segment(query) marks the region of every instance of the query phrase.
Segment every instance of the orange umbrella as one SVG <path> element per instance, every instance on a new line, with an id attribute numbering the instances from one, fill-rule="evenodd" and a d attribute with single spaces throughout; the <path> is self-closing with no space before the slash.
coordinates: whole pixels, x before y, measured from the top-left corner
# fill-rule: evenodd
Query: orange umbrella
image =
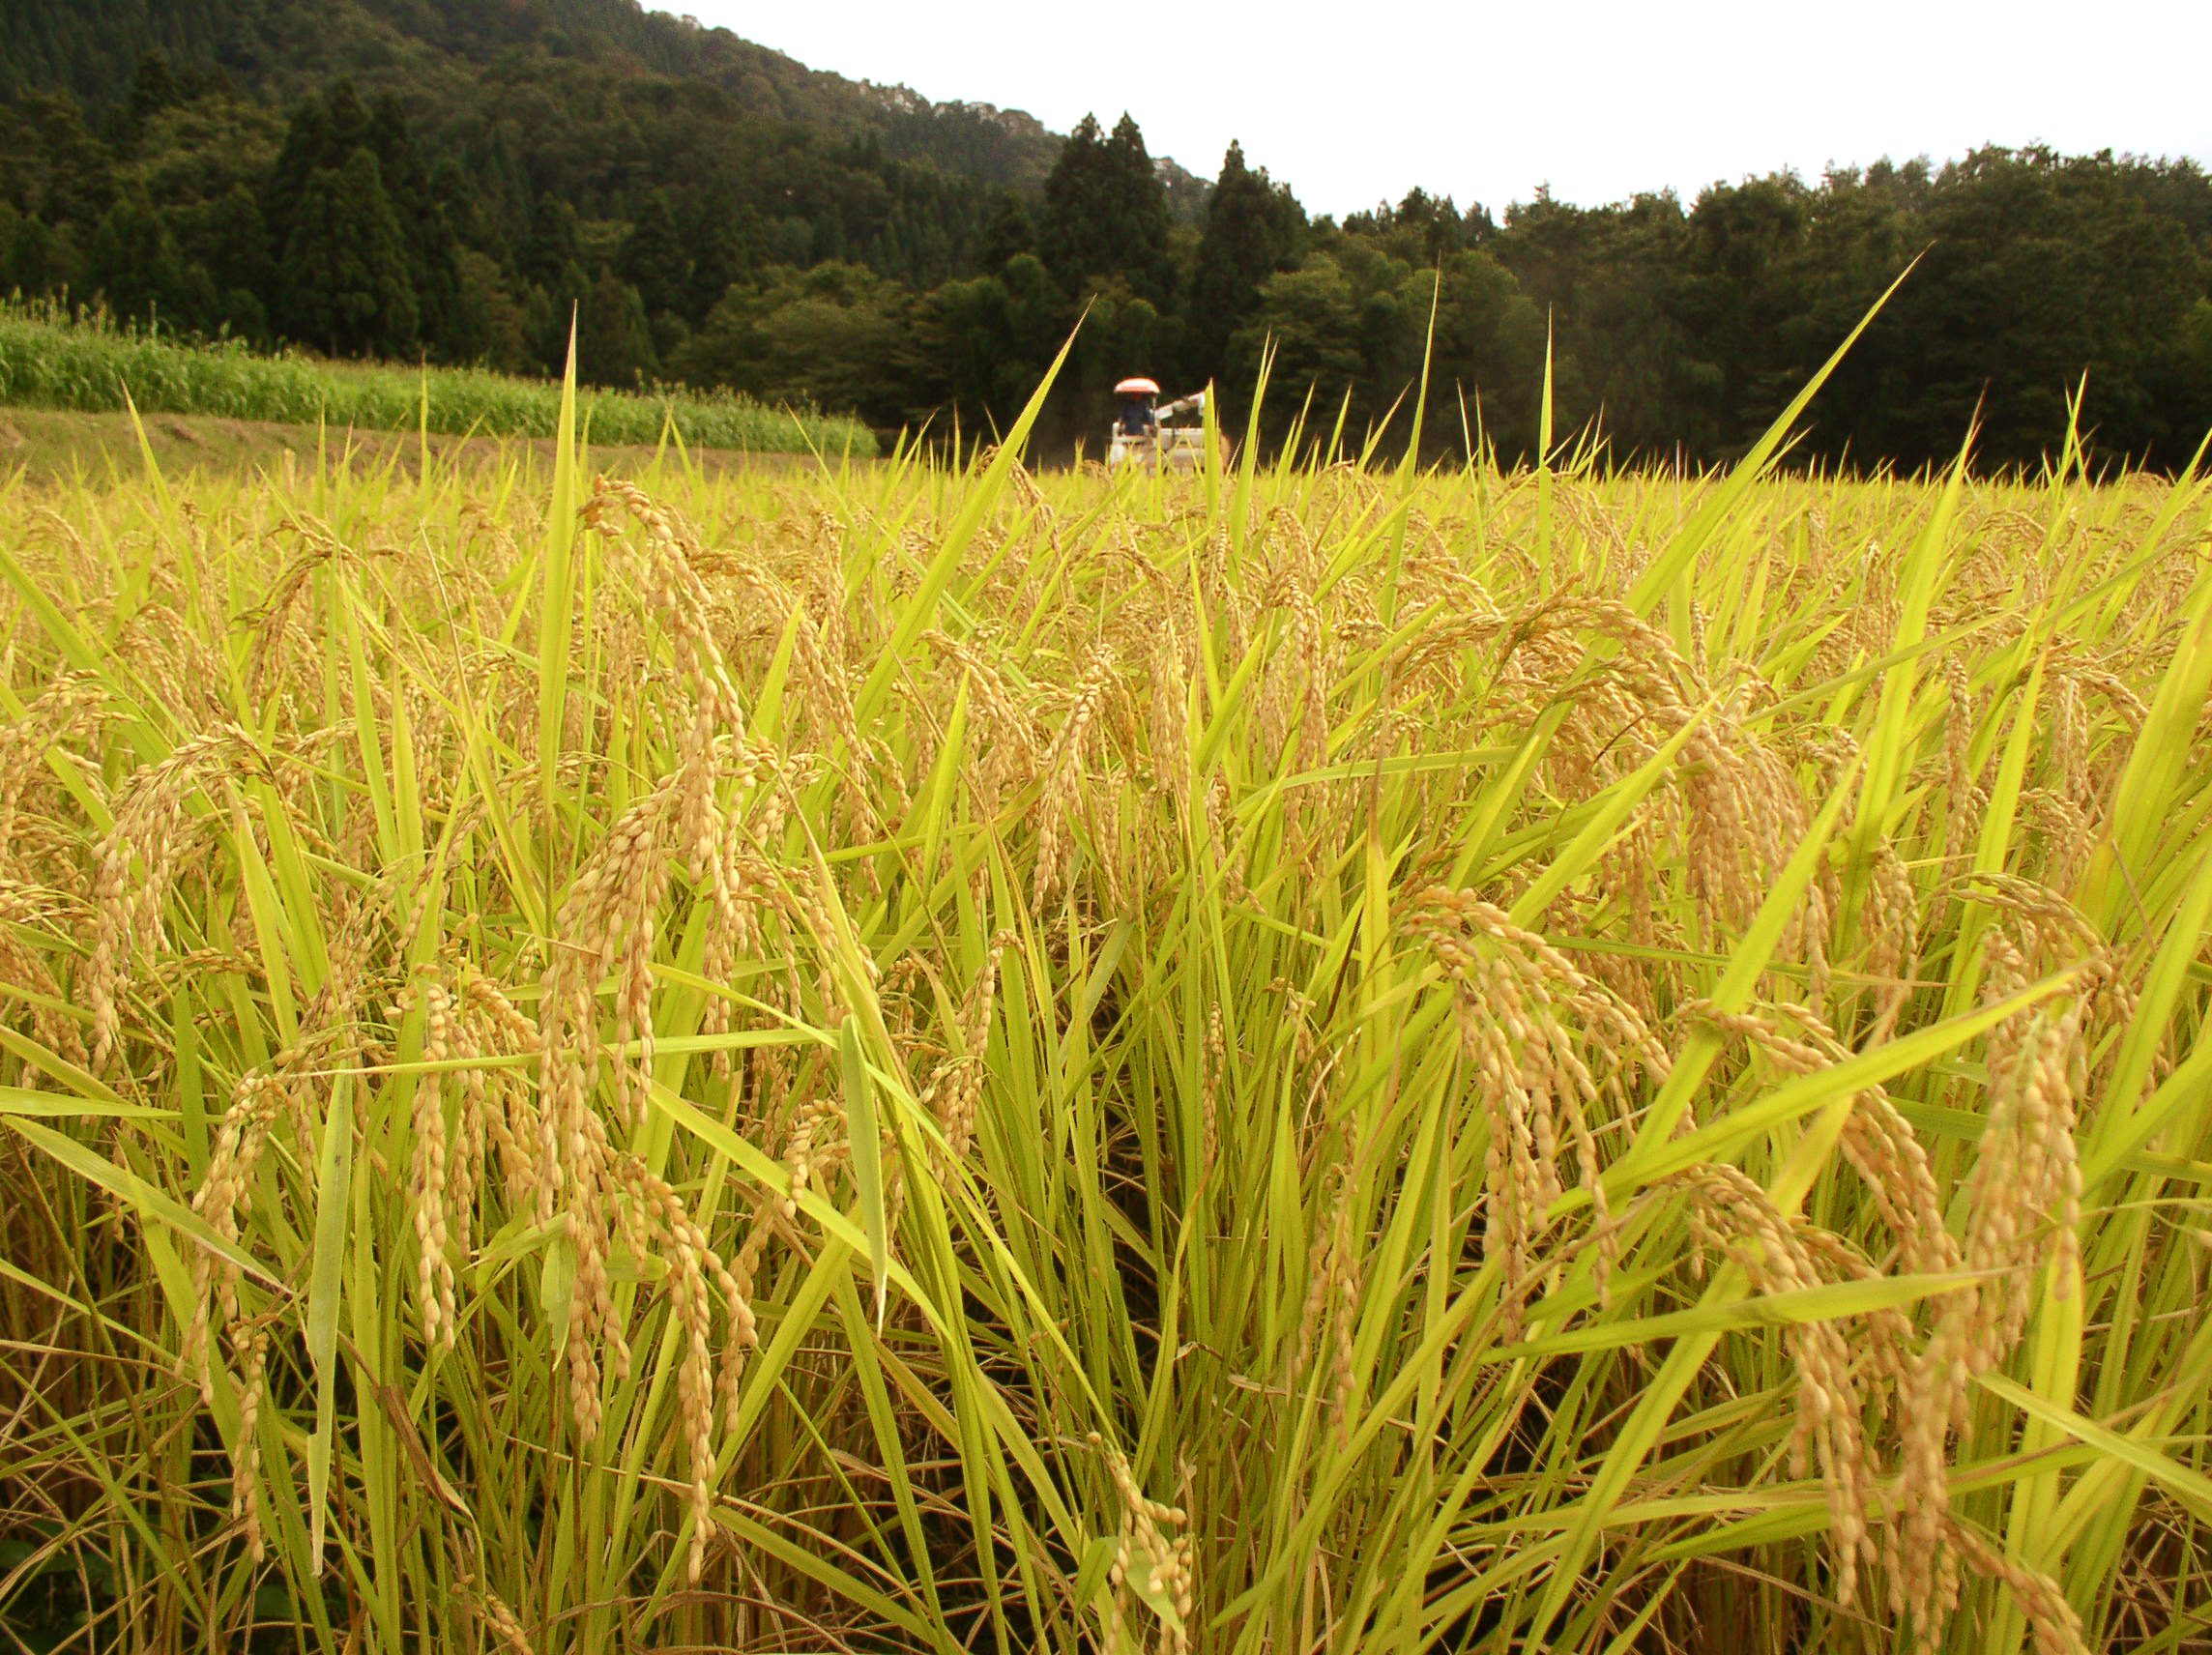
<path id="1" fill-rule="evenodd" d="M 1122 380 L 1115 388 L 1115 395 L 1128 397 L 1156 396 L 1160 393 L 1158 385 L 1150 379 L 1142 377 L 1133 377 Z"/>

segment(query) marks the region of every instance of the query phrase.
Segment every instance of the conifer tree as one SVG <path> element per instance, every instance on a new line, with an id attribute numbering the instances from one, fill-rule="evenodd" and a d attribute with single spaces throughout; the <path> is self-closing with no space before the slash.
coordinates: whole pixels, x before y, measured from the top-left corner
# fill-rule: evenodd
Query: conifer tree
<path id="1" fill-rule="evenodd" d="M 583 279 L 580 268 L 581 247 L 575 209 L 566 200 L 550 194 L 539 194 L 532 214 L 530 233 L 521 251 L 520 268 L 526 278 L 550 290 L 582 287 Z"/>
<path id="2" fill-rule="evenodd" d="M 14 187 L 28 206 L 50 226 L 74 224 L 88 231 L 103 218 L 117 196 L 112 154 L 91 131 L 75 99 L 65 91 L 28 96 L 18 102 L 17 117 L 31 140 L 26 170 Z"/>
<path id="3" fill-rule="evenodd" d="M 975 263 L 984 274 L 995 275 L 1004 269 L 1008 260 L 1035 249 L 1036 240 L 1035 226 L 1020 195 L 1011 190 L 1000 190 L 980 234 Z"/>
<path id="4" fill-rule="evenodd" d="M 405 239 L 410 278 L 419 310 L 419 331 L 423 344 L 443 347 L 455 324 L 459 293 L 458 242 L 442 197 L 435 191 L 414 143 L 404 110 L 395 97 L 381 97 L 368 118 L 368 140 L 378 161 L 383 188 Z"/>
<path id="5" fill-rule="evenodd" d="M 523 248 L 519 269 L 530 286 L 525 302 L 529 316 L 527 330 L 540 368 L 559 373 L 567 359 L 571 327 L 592 285 L 583 270 L 581 243 L 575 211 L 567 200 L 541 193 L 533 212 L 531 231 Z"/>
<path id="6" fill-rule="evenodd" d="M 684 321 L 697 327 L 727 295 L 731 287 L 759 267 L 762 227 L 758 212 L 749 204 L 740 204 L 726 187 L 716 186 L 698 198 L 690 215 L 691 231 L 686 239 L 694 252 L 684 308 Z"/>
<path id="7" fill-rule="evenodd" d="M 420 316 L 411 279 L 407 241 L 382 185 L 381 168 L 373 152 L 364 145 L 356 149 L 342 169 L 318 169 L 309 175 L 293 207 L 282 265 L 287 325 L 294 335 L 323 347 L 335 355 L 400 355 L 417 341 Z"/>
<path id="8" fill-rule="evenodd" d="M 1188 306 L 1190 363 L 1204 377 L 1217 377 L 1225 367 L 1228 340 L 1259 309 L 1261 286 L 1273 273 L 1295 266 L 1306 232 L 1305 213 L 1286 187 L 1272 183 L 1265 169 L 1248 169 L 1239 144 L 1233 142 L 1224 158 L 1221 173 L 1210 196 L 1193 276 Z"/>
<path id="9" fill-rule="evenodd" d="M 620 247 L 614 266 L 615 273 L 636 289 L 649 316 L 676 314 L 684 310 L 690 278 L 690 261 L 665 192 L 657 191 L 647 197 Z"/>
<path id="10" fill-rule="evenodd" d="M 645 306 L 635 287 L 622 280 L 611 269 L 603 269 L 583 299 L 579 320 L 577 350 L 580 376 L 597 385 L 637 390 L 658 365 Z"/>
<path id="11" fill-rule="evenodd" d="M 203 318 L 191 313 L 185 270 L 173 237 L 142 189 L 125 192 L 99 224 L 90 245 L 89 275 L 110 310 L 120 320 L 136 324 L 163 321 L 186 327 L 197 327 Z"/>
<path id="12" fill-rule="evenodd" d="M 234 184 L 226 193 L 206 205 L 198 219 L 195 251 L 208 268 L 220 295 L 218 326 L 226 325 L 233 335 L 260 342 L 269 333 L 270 316 L 265 296 L 275 292 L 276 268 L 259 201 L 243 184 Z"/>
<path id="13" fill-rule="evenodd" d="M 264 214 L 269 226 L 280 244 L 289 239 L 292 216 L 314 172 L 341 170 L 359 147 L 374 148 L 371 116 L 350 81 L 341 79 L 328 88 L 322 99 L 307 99 L 294 110 L 285 138 L 264 191 Z"/>
<path id="14" fill-rule="evenodd" d="M 0 289 L 17 290 L 34 295 L 57 295 L 78 289 L 83 285 L 82 261 L 78 246 L 67 226 L 55 228 L 33 214 L 16 217 L 12 229 L 0 219 Z"/>
<path id="15" fill-rule="evenodd" d="M 1134 294 L 1159 305 L 1173 298 L 1174 269 L 1168 252 L 1169 223 L 1165 190 L 1133 119 L 1124 113 L 1110 136 L 1103 134 L 1094 116 L 1089 114 L 1071 134 L 1045 185 L 1039 245 L 1046 264 L 1067 291 L 1075 294 L 1091 281 L 1120 276 Z"/>
<path id="16" fill-rule="evenodd" d="M 129 102 L 129 115 L 133 128 L 140 131 L 153 116 L 184 101 L 166 54 L 157 49 L 146 52 L 139 61 Z"/>

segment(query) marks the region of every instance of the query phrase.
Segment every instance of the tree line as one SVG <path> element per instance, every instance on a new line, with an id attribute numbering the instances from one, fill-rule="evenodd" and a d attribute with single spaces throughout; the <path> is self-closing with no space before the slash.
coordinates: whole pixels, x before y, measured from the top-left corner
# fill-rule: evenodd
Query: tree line
<path id="1" fill-rule="evenodd" d="M 1116 378 L 1144 371 L 1177 392 L 1214 382 L 1227 418 L 1244 419 L 1270 353 L 1266 430 L 1403 438 L 1426 360 L 1431 446 L 1488 445 L 1509 460 L 1533 450 L 1548 351 L 1558 432 L 1601 432 L 1616 456 L 1719 463 L 1745 450 L 1900 272 L 1919 263 L 1817 402 L 1804 452 L 1829 461 L 1915 467 L 1947 459 L 1974 421 L 1986 461 L 2031 463 L 2062 440 L 2073 392 L 2101 452 L 2175 467 L 2212 425 L 2212 183 L 2194 161 L 1989 148 L 1943 166 L 1887 162 L 1809 181 L 1789 173 L 1586 209 L 1538 194 L 1497 215 L 1421 192 L 1341 219 L 1316 216 L 1233 144 L 1202 199 L 1150 156 L 1135 121 L 1080 123 L 1033 189 L 889 154 L 884 134 L 760 117 L 704 79 L 616 73 L 593 60 L 508 56 L 468 89 L 364 97 L 341 77 L 277 109 L 210 62 L 180 71 L 156 50 L 104 106 L 56 85 L 20 92 L 0 113 L 0 289 L 99 302 L 125 320 L 347 356 L 480 363 L 515 372 L 557 372 L 575 317 L 582 371 L 599 384 L 720 387 L 858 414 L 874 424 L 986 433 L 1010 421 L 1080 316 L 1084 323 L 1042 426 L 1047 443 L 1099 442 Z"/>

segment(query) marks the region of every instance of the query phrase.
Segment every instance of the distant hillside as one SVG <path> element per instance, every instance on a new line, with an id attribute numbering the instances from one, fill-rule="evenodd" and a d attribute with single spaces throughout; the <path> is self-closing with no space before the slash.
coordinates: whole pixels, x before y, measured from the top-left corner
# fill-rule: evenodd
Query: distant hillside
<path id="1" fill-rule="evenodd" d="M 721 91 L 748 117 L 810 128 L 842 139 L 874 139 L 890 160 L 925 163 L 981 184 L 1033 190 L 1042 183 L 1062 141 L 1028 113 L 973 102 L 937 102 L 905 86 L 883 86 L 815 70 L 730 32 L 623 0 L 10 0 L 0 11 L 0 99 L 39 86 L 66 85 L 94 106 L 123 102 L 142 53 L 160 48 L 180 67 L 217 67 L 241 90 L 286 105 L 345 74 L 369 95 L 395 92 L 433 131 L 449 126 L 486 85 L 510 85 L 579 68 L 635 80 L 701 81 Z M 1192 219 L 1203 210 L 1206 183 L 1164 158 L 1159 164 L 1174 214 Z"/>
<path id="2" fill-rule="evenodd" d="M 885 427 L 1013 392 L 1087 311 L 1104 350 L 1109 314 L 1148 361 L 1177 343 L 1182 270 L 1196 259 L 1210 186 L 1149 153 L 1134 120 L 1084 121 L 1063 137 L 1026 114 L 825 74 L 734 34 L 619 0 L 0 0 L 0 293 L 103 310 L 120 323 L 342 358 L 488 365 L 509 373 L 558 373 L 573 341 L 584 377 L 613 389 L 671 383 L 846 413 Z"/>
<path id="3" fill-rule="evenodd" d="M 2194 160 L 1988 148 L 1943 167 L 1884 161 L 1810 184 L 1792 172 L 1586 209 L 1544 197 L 1494 213 L 1417 190 L 1368 214 L 1310 218 L 1287 186 L 1231 145 L 1210 187 L 1151 154 L 1136 119 L 1110 111 L 1056 135 L 1028 115 L 851 80 L 630 0 L 0 0 L 0 294 L 103 311 L 128 328 L 347 359 L 557 374 L 571 356 L 596 387 L 735 392 L 770 407 L 852 414 L 872 429 L 1005 430 L 1081 323 L 1033 435 L 1065 452 L 1104 432 L 1121 378 L 1139 371 L 1179 391 L 1212 383 L 1220 415 L 1238 427 L 1266 382 L 1271 429 L 1307 414 L 1355 442 L 1372 426 L 1531 455 L 1547 429 L 1604 436 L 1615 455 L 1718 464 L 1740 458 L 1916 254 L 1925 254 L 1813 403 L 1802 458 L 1906 468 L 1948 462 L 1970 428 L 1982 461 L 2034 468 L 2081 432 L 2128 462 L 2179 468 L 2212 422 L 2212 181 Z"/>

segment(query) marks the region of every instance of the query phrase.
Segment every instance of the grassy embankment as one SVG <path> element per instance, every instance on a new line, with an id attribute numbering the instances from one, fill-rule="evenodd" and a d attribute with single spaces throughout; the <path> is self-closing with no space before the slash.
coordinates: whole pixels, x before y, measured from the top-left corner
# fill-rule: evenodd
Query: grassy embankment
<path id="1" fill-rule="evenodd" d="M 435 435 L 553 438 L 561 410 L 561 386 L 472 369 L 375 366 L 256 355 L 232 345 L 200 345 L 63 316 L 46 306 L 0 304 L 0 406 L 86 413 L 123 411 L 126 389 L 139 412 L 386 432 L 427 430 Z M 692 448 L 872 458 L 877 441 L 865 427 L 841 417 L 775 410 L 737 396 L 586 392 L 578 416 L 596 445 L 658 445 L 669 430 Z"/>
<path id="2" fill-rule="evenodd" d="M 2204 941 L 2212 901 L 2212 518 L 2201 483 L 1937 483 L 1655 479 L 1257 469 L 1186 480 L 1025 477 L 1005 453 L 971 474 L 886 465 L 792 484 L 665 471 L 655 495 L 454 468 L 0 496 L 6 618 L 0 1154 L 0 1621 L 31 1646 L 79 1627 L 73 1649 L 242 1648 L 418 1650 L 1698 1651 L 2201 1649 L 2212 1580 L 2211 1053 Z"/>

